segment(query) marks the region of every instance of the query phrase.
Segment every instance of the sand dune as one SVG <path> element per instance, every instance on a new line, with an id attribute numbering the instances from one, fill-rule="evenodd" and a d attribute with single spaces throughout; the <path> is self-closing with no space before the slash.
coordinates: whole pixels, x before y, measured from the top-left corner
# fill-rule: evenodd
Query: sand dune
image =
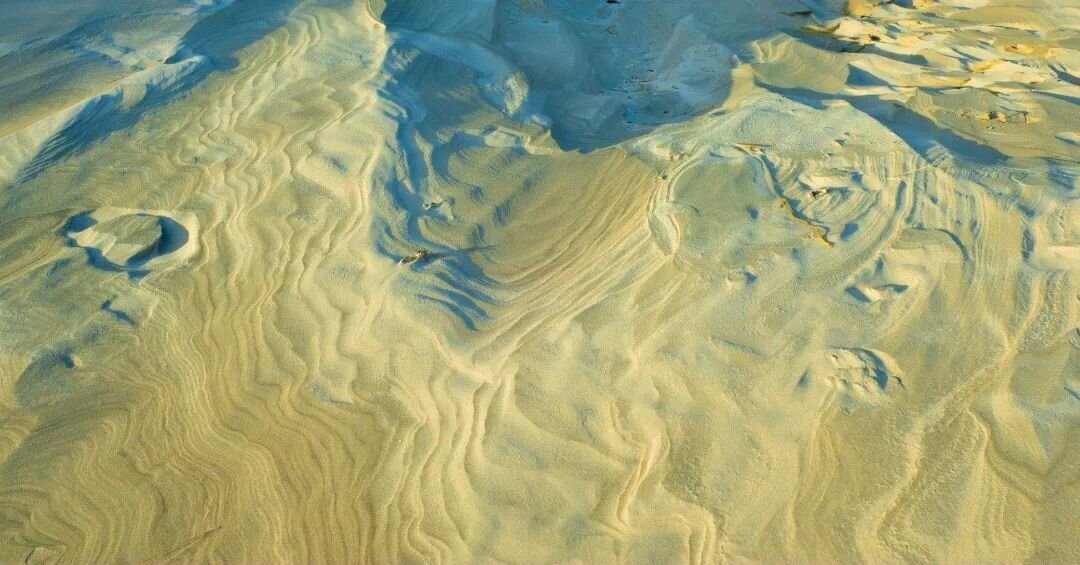
<path id="1" fill-rule="evenodd" d="M 695 2 L 688 0 L 190 0 L 69 3 L 15 0 L 13 16 L 0 29 L 0 464 L 0 562 L 745 562 L 1074 562 L 1080 558 L 1080 222 L 1080 7 L 1071 2 L 980 0 Z"/>

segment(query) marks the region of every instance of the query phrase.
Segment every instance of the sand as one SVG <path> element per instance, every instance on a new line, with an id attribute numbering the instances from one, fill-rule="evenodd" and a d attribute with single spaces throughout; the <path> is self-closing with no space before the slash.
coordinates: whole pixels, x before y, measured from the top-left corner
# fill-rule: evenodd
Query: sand
<path id="1" fill-rule="evenodd" d="M 94 1 L 13 0 L 0 29 L 0 510 L 0 562 L 597 563 L 1080 561 L 1080 4 L 1045 0 L 760 0 L 234 0 Z"/>

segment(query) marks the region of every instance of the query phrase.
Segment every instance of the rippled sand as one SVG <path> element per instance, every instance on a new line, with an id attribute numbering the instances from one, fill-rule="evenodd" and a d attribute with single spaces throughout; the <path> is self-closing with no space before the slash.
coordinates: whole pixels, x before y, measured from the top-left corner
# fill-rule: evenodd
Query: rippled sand
<path id="1" fill-rule="evenodd" d="M 1080 554 L 1080 3 L 1043 0 L 616 0 L 8 0 L 0 39 L 0 562 L 628 562 L 1078 562 Z"/>

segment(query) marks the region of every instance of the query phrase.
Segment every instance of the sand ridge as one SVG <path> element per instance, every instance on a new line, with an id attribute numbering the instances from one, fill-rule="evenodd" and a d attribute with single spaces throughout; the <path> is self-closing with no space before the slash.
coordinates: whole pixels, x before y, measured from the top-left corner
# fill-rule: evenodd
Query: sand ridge
<path id="1" fill-rule="evenodd" d="M 975 1 L 866 2 L 774 0 L 763 2 L 519 0 L 177 1 L 145 13 L 133 1 L 67 11 L 42 1 L 65 18 L 0 29 L 0 97 L 14 109 L 0 127 L 0 561 L 482 562 L 1073 561 L 1080 558 L 1077 500 L 1080 332 L 1080 113 L 1080 12 L 1068 3 Z M 68 91 L 46 82 L 38 99 L 27 84 L 62 67 L 72 71 Z"/>

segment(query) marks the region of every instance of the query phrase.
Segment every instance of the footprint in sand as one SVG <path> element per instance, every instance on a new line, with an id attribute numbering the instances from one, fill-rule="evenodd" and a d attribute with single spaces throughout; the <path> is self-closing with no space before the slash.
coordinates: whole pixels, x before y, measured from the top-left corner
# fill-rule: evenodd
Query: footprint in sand
<path id="1" fill-rule="evenodd" d="M 869 304 L 884 300 L 890 300 L 899 296 L 908 290 L 909 286 L 905 284 L 889 284 L 875 285 L 864 283 L 858 283 L 847 288 L 848 294 L 861 302 Z"/>
<path id="2" fill-rule="evenodd" d="M 897 362 L 889 355 L 881 351 L 861 348 L 829 348 L 819 357 L 813 361 L 799 379 L 798 389 L 807 390 L 823 385 L 839 394 L 840 408 L 846 411 L 851 411 L 859 405 L 881 405 L 895 388 L 903 388 L 902 372 Z"/>
<path id="3" fill-rule="evenodd" d="M 1029 263 L 1039 268 L 1054 271 L 1080 271 L 1080 203 L 1072 202 L 1047 213 L 1041 218 L 1034 222 L 1024 235 L 1022 250 L 1023 256 Z"/>
<path id="4" fill-rule="evenodd" d="M 128 273 L 131 278 L 140 278 L 153 271 L 164 270 L 177 266 L 195 253 L 197 246 L 197 223 L 193 214 L 180 214 L 158 211 L 134 210 L 115 208 L 102 208 L 78 214 L 69 219 L 62 231 L 69 245 L 81 248 L 86 252 L 91 265 L 102 270 Z"/>

